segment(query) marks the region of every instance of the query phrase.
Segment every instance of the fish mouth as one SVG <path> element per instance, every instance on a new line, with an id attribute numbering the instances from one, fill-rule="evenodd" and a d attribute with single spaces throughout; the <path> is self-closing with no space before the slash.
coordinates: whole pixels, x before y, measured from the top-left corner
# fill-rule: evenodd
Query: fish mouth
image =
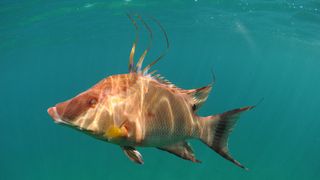
<path id="1" fill-rule="evenodd" d="M 47 111 L 49 115 L 53 118 L 54 122 L 58 124 L 68 124 L 67 122 L 63 121 L 57 111 L 56 107 L 49 107 Z"/>

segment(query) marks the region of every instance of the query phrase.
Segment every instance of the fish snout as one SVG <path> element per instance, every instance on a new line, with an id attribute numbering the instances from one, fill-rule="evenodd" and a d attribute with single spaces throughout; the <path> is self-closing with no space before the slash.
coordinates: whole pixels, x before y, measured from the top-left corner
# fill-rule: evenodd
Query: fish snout
<path id="1" fill-rule="evenodd" d="M 67 111 L 67 107 L 70 102 L 69 99 L 68 101 L 62 102 L 55 105 L 57 114 L 59 115 L 59 117 L 64 119 L 65 114 L 66 114 L 65 112 Z"/>
<path id="2" fill-rule="evenodd" d="M 70 112 L 70 107 L 68 111 L 68 109 L 70 101 L 69 99 L 68 101 L 67 101 L 60 103 L 57 104 L 53 107 L 48 108 L 47 112 L 53 119 L 55 123 L 59 123 L 68 124 L 69 120 L 68 112 L 69 110 Z"/>
<path id="3" fill-rule="evenodd" d="M 51 117 L 52 117 L 55 122 L 59 122 L 60 121 L 60 117 L 57 111 L 57 108 L 55 107 L 50 107 L 50 109 L 49 107 L 47 111 L 48 113 Z"/>

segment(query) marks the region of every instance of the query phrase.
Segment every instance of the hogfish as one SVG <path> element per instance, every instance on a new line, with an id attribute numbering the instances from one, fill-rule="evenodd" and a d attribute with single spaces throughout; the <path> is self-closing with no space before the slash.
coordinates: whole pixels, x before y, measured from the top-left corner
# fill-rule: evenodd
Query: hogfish
<path id="1" fill-rule="evenodd" d="M 196 113 L 207 99 L 210 92 L 213 86 L 213 82 L 206 86 L 199 88 L 186 90 L 178 87 L 154 72 L 149 72 L 150 68 L 164 56 L 165 52 L 158 58 L 142 69 L 142 64 L 149 50 L 150 46 L 145 50 L 134 66 L 134 57 L 138 36 L 137 18 L 149 32 L 149 40 L 152 41 L 152 32 L 148 24 L 138 15 L 133 16 L 129 15 L 128 16 L 136 29 L 136 36 L 129 57 L 129 72 L 125 74 L 112 75 L 103 79 L 92 87 L 69 100 L 58 104 L 48 109 L 48 113 L 54 120 L 57 123 L 65 125 L 81 131 L 101 140 L 120 146 L 126 156 L 132 161 L 140 164 L 144 163 L 141 153 L 135 147 L 154 147 L 173 154 L 181 158 L 195 162 L 200 162 L 196 157 L 194 152 L 188 140 L 193 139 L 198 139 L 226 159 L 240 167 L 246 169 L 246 168 L 231 156 L 228 149 L 228 138 L 240 114 L 253 108 L 255 106 L 248 106 L 232 110 L 219 114 L 202 117 Z M 167 46 L 166 51 L 169 47 L 169 43 L 167 34 L 163 27 L 157 20 L 153 19 L 161 29 L 166 39 Z"/>

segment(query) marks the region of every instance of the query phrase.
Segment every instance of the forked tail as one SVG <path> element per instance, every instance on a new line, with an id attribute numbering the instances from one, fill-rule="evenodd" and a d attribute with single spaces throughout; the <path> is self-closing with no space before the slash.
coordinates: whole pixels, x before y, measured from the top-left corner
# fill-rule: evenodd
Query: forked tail
<path id="1" fill-rule="evenodd" d="M 206 117 L 202 117 L 201 116 L 200 121 L 202 125 L 202 130 L 200 134 L 200 139 L 212 149 L 226 159 L 232 162 L 238 166 L 246 170 L 249 170 L 241 164 L 241 163 L 236 160 L 229 154 L 228 145 L 228 137 L 237 121 L 237 120 L 242 112 L 247 111 L 255 107 L 253 106 L 248 106 L 246 107 L 245 107 L 228 111 L 221 114 Z"/>

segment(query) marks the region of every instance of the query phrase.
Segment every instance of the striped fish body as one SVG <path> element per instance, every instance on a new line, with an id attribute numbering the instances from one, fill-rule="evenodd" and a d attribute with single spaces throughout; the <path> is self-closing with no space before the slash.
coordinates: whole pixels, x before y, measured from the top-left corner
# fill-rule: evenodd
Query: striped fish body
<path id="1" fill-rule="evenodd" d="M 149 76 L 142 76 L 135 74 L 128 74 L 124 75 L 118 75 L 116 79 L 124 79 L 124 81 L 135 81 L 134 83 L 124 83 L 124 86 L 131 84 L 131 86 L 119 89 L 126 89 L 127 91 L 121 93 L 121 95 L 115 94 L 112 98 L 121 99 L 121 105 L 116 105 L 115 110 L 118 114 L 113 117 L 113 122 L 118 125 L 123 123 L 127 128 L 131 130 L 129 137 L 119 143 L 121 145 L 150 146 L 157 147 L 171 144 L 179 142 L 198 135 L 199 134 L 200 126 L 197 117 L 193 112 L 191 103 L 192 98 L 182 90 L 169 85 L 161 83 L 155 79 Z M 113 103 L 107 103 L 106 107 L 111 104 Z"/>

